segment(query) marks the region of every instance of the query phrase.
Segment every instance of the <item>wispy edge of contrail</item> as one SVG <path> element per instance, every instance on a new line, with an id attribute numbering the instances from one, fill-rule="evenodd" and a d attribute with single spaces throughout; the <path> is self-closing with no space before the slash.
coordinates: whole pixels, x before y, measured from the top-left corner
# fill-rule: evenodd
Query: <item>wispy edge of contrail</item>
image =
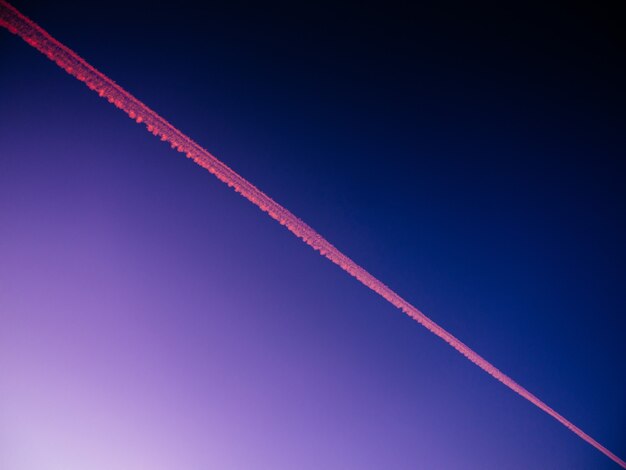
<path id="1" fill-rule="evenodd" d="M 441 327 L 337 249 L 318 233 L 288 210 L 276 202 L 203 148 L 109 78 L 91 66 L 74 52 L 62 44 L 4 0 L 0 0 L 0 24 L 41 52 L 71 75 L 83 82 L 91 89 L 122 110 L 138 123 L 143 123 L 150 132 L 168 142 L 175 149 L 184 154 L 261 209 L 307 244 L 447 343 L 472 362 L 496 379 L 548 414 L 622 467 L 626 469 L 626 463 L 598 442 L 479 355 L 446 330 Z"/>

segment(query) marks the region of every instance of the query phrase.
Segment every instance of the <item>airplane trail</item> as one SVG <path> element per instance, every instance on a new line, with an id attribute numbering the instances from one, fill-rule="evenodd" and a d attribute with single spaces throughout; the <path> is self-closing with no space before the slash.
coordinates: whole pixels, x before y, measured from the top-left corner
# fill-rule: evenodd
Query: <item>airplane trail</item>
<path id="1" fill-rule="evenodd" d="M 396 293 L 341 252 L 308 225 L 211 154 L 109 78 L 94 68 L 66 46 L 62 44 L 4 0 L 0 0 L 0 25 L 17 35 L 73 76 L 123 111 L 136 122 L 144 124 L 149 132 L 170 144 L 172 148 L 184 154 L 258 207 L 315 250 L 443 340 L 477 366 L 546 413 L 625 469 L 626 462 L 617 456 L 505 374 Z"/>

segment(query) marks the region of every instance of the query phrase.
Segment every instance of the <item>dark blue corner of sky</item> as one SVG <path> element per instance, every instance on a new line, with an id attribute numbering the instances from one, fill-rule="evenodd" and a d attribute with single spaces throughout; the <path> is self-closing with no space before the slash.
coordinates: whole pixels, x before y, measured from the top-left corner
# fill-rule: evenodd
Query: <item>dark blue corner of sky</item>
<path id="1" fill-rule="evenodd" d="M 626 457 L 626 298 L 626 117 L 623 21 L 614 6 L 447 3 L 357 5 L 309 2 L 283 4 L 179 1 L 162 3 L 131 0 L 100 2 L 14 0 L 18 9 L 307 223 L 422 311 L 622 458 Z M 164 145 L 24 42 L 0 30 L 0 467 L 8 470 L 145 468 L 290 469 L 610 469 L 618 466 L 549 417 L 502 386 L 443 343 L 322 258 L 206 172 Z"/>

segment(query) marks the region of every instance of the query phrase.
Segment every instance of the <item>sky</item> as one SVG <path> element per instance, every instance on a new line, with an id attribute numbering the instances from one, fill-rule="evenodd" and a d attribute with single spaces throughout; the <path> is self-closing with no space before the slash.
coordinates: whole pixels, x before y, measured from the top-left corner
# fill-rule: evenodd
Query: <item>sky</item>
<path id="1" fill-rule="evenodd" d="M 617 15 L 609 9 L 526 7 L 424 3 L 419 6 L 271 5 L 180 1 L 169 8 L 134 0 L 93 3 L 15 1 L 17 8 L 302 219 L 378 278 L 620 457 L 626 456 L 626 353 L 623 285 L 626 278 L 624 64 Z M 0 467 L 14 470 L 185 469 L 613 469 L 616 465 L 548 416 L 488 376 L 440 340 L 334 266 L 204 170 L 163 144 L 18 38 L 2 30 L 0 40 Z"/>

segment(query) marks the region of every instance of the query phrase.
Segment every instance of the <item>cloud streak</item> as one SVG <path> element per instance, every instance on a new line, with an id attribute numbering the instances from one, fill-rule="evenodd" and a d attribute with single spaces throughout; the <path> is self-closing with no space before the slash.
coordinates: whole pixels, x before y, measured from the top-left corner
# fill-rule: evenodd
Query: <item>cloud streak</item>
<path id="1" fill-rule="evenodd" d="M 123 111 L 132 119 L 146 127 L 149 132 L 170 144 L 172 148 L 184 154 L 258 207 L 315 250 L 443 340 L 477 366 L 546 413 L 625 469 L 626 463 L 598 442 L 505 374 L 396 293 L 341 252 L 308 225 L 215 157 L 109 78 L 91 66 L 75 53 L 62 44 L 4 0 L 0 0 L 0 24 L 42 53 L 71 75 L 83 82 L 91 89 Z"/>

